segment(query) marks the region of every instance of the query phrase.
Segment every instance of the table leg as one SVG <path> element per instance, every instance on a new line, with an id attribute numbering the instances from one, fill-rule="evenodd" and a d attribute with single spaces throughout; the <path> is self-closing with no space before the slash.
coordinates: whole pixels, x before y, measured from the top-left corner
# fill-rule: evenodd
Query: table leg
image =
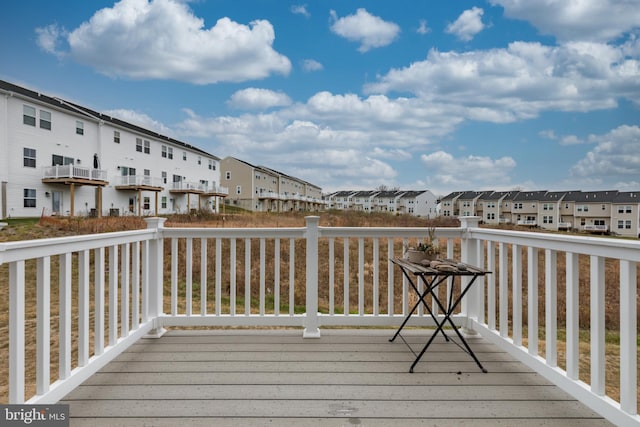
<path id="1" fill-rule="evenodd" d="M 424 292 L 420 293 L 410 276 L 403 270 L 402 271 L 406 278 L 418 296 L 418 300 L 414 306 L 410 310 L 408 315 L 394 335 L 388 342 L 392 342 L 396 339 L 415 311 L 422 302 L 437 326 L 438 322 L 436 317 L 424 299 L 430 292 L 433 296 L 433 289 L 435 288 L 447 278 L 445 277 L 438 280 L 438 276 L 434 277 L 429 283 L 426 279 L 425 284 L 426 288 Z M 440 330 L 447 343 L 449 339 L 444 330 Z M 445 310 L 441 308 L 444 312 Z"/>
<path id="2" fill-rule="evenodd" d="M 438 324 L 438 327 L 427 343 L 425 345 L 411 366 L 410 373 L 413 373 L 414 368 L 428 348 L 439 331 L 444 332 L 442 328 L 448 322 L 463 344 L 466 350 L 465 351 L 472 357 L 484 374 L 488 372 L 482 365 L 475 355 L 466 341 L 452 320 L 451 316 L 456 307 L 460 304 L 461 300 L 470 288 L 478 276 L 474 275 L 472 279 L 462 291 L 459 297 L 454 302 L 453 297 L 453 285 L 451 288 L 451 293 L 448 299 L 449 300 L 447 308 L 443 306 L 435 292 L 430 292 L 432 295 L 438 306 L 444 313 L 444 318 L 442 322 Z"/>

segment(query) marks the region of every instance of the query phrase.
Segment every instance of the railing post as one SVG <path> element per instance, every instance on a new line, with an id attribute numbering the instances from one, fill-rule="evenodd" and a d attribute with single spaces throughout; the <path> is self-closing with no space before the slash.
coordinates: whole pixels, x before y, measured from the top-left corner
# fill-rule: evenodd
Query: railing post
<path id="1" fill-rule="evenodd" d="M 468 229 L 478 227 L 481 218 L 476 216 L 468 216 L 466 217 L 460 217 L 462 231 L 461 254 L 461 261 L 482 268 L 484 267 L 479 265 L 478 248 L 477 240 L 469 238 Z M 478 276 L 477 281 L 462 300 L 462 314 L 469 319 L 474 319 L 478 320 L 478 299 L 480 294 L 478 286 L 483 286 L 483 278 Z M 462 333 L 466 335 L 475 335 L 478 333 L 471 328 L 471 321 L 467 320 L 462 328 Z M 465 284 L 471 279 L 467 277 L 461 277 L 461 281 Z"/>
<path id="2" fill-rule="evenodd" d="M 304 327 L 303 338 L 320 338 L 318 310 L 318 249 L 319 231 L 318 227 L 320 218 L 317 216 L 305 216 L 306 224 L 306 313 L 304 323 Z"/>
<path id="3" fill-rule="evenodd" d="M 142 303 L 147 305 L 149 318 L 154 322 L 154 327 L 146 337 L 153 338 L 160 338 L 166 331 L 161 325 L 160 317 L 163 313 L 163 272 L 164 264 L 163 257 L 164 253 L 163 246 L 163 239 L 161 231 L 166 218 L 153 217 L 145 219 L 148 229 L 155 229 L 157 232 L 157 236 L 149 241 L 148 271 L 149 277 L 149 300 Z"/>

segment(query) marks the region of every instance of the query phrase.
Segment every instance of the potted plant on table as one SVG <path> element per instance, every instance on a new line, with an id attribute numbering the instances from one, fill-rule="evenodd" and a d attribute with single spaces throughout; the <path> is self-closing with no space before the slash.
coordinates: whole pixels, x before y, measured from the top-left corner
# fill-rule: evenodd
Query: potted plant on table
<path id="1" fill-rule="evenodd" d="M 440 253 L 438 241 L 435 237 L 435 228 L 430 228 L 428 234 L 426 241 L 421 242 L 414 248 L 410 247 L 405 253 L 405 257 L 408 261 L 417 263 L 425 260 L 433 260 L 437 259 Z"/>

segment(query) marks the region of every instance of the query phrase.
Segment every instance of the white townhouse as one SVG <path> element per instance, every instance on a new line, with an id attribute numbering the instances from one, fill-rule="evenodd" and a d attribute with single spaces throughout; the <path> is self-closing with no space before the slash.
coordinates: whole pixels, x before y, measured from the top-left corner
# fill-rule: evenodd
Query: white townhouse
<path id="1" fill-rule="evenodd" d="M 327 206 L 329 209 L 344 210 L 350 210 L 352 206 L 352 195 L 356 192 L 348 190 L 343 191 L 339 191 L 329 194 L 324 197 L 327 202 Z"/>
<path id="2" fill-rule="evenodd" d="M 218 211 L 220 198 L 228 194 L 227 189 L 219 186 L 220 178 L 219 158 L 191 145 L 56 97 L 49 96 L 0 80 L 0 218 L 58 215 L 72 216 L 137 215 L 183 213 L 198 209 Z"/>
<path id="3" fill-rule="evenodd" d="M 430 218 L 434 218 L 439 215 L 437 198 L 430 190 L 387 190 L 383 191 L 373 190 L 366 191 L 342 190 L 326 195 L 327 206 L 329 209 L 362 211 L 367 213 L 376 212 L 382 212 L 396 214 L 405 214 L 422 217 Z"/>
<path id="4" fill-rule="evenodd" d="M 398 212 L 431 219 L 439 216 L 437 198 L 430 190 L 423 190 L 421 191 L 409 191 L 401 192 L 398 198 L 397 207 Z"/>

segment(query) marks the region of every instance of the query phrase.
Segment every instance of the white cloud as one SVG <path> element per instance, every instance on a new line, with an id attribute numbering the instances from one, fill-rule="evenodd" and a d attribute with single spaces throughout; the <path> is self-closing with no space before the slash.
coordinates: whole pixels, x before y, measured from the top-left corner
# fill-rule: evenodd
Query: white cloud
<path id="1" fill-rule="evenodd" d="M 427 181 L 430 185 L 439 188 L 460 189 L 477 189 L 494 187 L 498 185 L 505 186 L 511 182 L 510 174 L 517 167 L 514 159 L 506 156 L 498 159 L 482 156 L 470 156 L 458 158 L 445 151 L 438 151 L 430 154 L 420 156 L 427 172 Z"/>
<path id="2" fill-rule="evenodd" d="M 482 21 L 482 15 L 484 14 L 484 10 L 474 6 L 472 9 L 466 10 L 458 17 L 456 21 L 448 25 L 445 31 L 448 33 L 456 35 L 460 39 L 464 41 L 471 41 L 475 35 L 482 31 L 485 27 Z"/>
<path id="3" fill-rule="evenodd" d="M 175 132 L 165 125 L 152 118 L 146 114 L 126 109 L 117 109 L 111 110 L 103 111 L 104 114 L 139 126 L 146 129 L 153 130 L 165 136 L 174 136 Z"/>
<path id="4" fill-rule="evenodd" d="M 303 70 L 310 72 L 313 71 L 319 71 L 323 69 L 323 65 L 319 62 L 315 60 L 311 59 L 306 59 L 302 61 L 302 66 Z"/>
<path id="5" fill-rule="evenodd" d="M 299 14 L 304 16 L 308 18 L 309 17 L 311 16 L 307 9 L 307 4 L 302 4 L 304 5 L 292 5 L 291 8 L 291 12 L 294 14 Z"/>
<path id="6" fill-rule="evenodd" d="M 267 20 L 256 20 L 247 25 L 239 24 L 227 18 L 219 19 L 213 27 L 205 28 L 203 19 L 196 17 L 184 2 L 173 0 L 121 0 L 112 7 L 99 10 L 92 17 L 66 36 L 69 47 L 69 56 L 77 62 L 86 64 L 107 75 L 139 79 L 171 79 L 200 84 L 223 82 L 238 82 L 265 78 L 274 73 L 289 74 L 292 64 L 287 57 L 275 51 L 272 46 L 275 38 L 273 26 Z M 41 34 L 40 45 L 52 50 L 56 43 L 52 38 L 65 35 L 45 29 L 36 30 Z"/>
<path id="7" fill-rule="evenodd" d="M 596 182 L 610 182 L 614 179 L 623 181 L 637 180 L 640 175 L 640 126 L 621 126 L 603 135 L 589 135 L 589 141 L 596 143 L 595 148 L 587 153 L 584 157 L 571 168 L 572 177 L 592 179 Z"/>
<path id="8" fill-rule="evenodd" d="M 431 30 L 427 25 L 427 21 L 423 19 L 422 18 L 419 22 L 419 26 L 416 32 L 420 34 L 426 34 L 431 32 Z"/>
<path id="9" fill-rule="evenodd" d="M 59 49 L 60 40 L 67 35 L 67 31 L 62 27 L 61 27 L 56 24 L 52 24 L 41 28 L 36 28 L 37 40 L 38 46 L 46 52 L 60 57 L 64 56 L 63 52 Z"/>
<path id="10" fill-rule="evenodd" d="M 599 0 L 595 1 L 577 0 L 570 1 L 564 0 L 545 0 L 543 5 L 536 1 L 524 0 L 489 0 L 492 5 L 499 5 L 503 7 L 507 17 L 529 21 L 544 34 L 553 35 L 561 41 L 575 40 L 600 41 L 604 42 L 614 40 L 626 33 L 640 28 L 640 8 L 637 1 L 621 0 Z"/>
<path id="11" fill-rule="evenodd" d="M 237 91 L 231 96 L 227 104 L 233 108 L 261 110 L 273 107 L 281 107 L 290 105 L 292 101 L 285 93 L 272 91 L 272 90 L 256 88 L 249 88 Z"/>
<path id="12" fill-rule="evenodd" d="M 338 18 L 336 12 L 331 10 L 330 14 L 333 22 L 330 29 L 336 34 L 349 40 L 361 43 L 358 50 L 363 53 L 373 48 L 377 48 L 389 45 L 397 38 L 400 32 L 400 27 L 396 24 L 392 22 L 386 21 L 379 17 L 372 15 L 363 8 L 359 8 L 356 12 L 356 14 Z"/>
<path id="13" fill-rule="evenodd" d="M 416 62 L 404 68 L 392 70 L 380 77 L 378 82 L 364 86 L 365 93 L 388 93 L 392 91 L 412 94 L 427 101 L 454 105 L 459 109 L 458 114 L 468 119 L 498 122 L 508 122 L 536 117 L 541 111 L 593 111 L 617 106 L 617 98 L 622 97 L 637 103 L 640 98 L 640 61 L 626 57 L 620 48 L 610 45 L 583 42 L 554 47 L 545 46 L 538 43 L 513 42 L 505 49 L 480 50 L 461 53 L 455 52 L 441 52 L 432 49 L 425 60 Z"/>

